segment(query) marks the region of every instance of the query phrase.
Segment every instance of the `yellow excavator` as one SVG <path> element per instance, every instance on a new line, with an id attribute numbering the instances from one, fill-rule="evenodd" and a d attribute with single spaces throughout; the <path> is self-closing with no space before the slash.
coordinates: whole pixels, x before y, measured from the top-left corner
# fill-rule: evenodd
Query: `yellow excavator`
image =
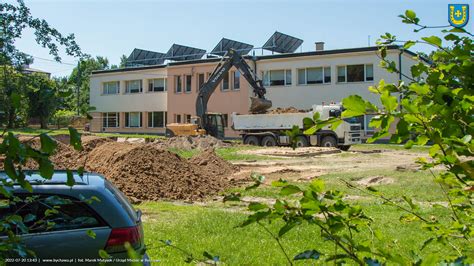
<path id="1" fill-rule="evenodd" d="M 182 124 L 178 123 L 166 124 L 166 136 L 170 137 L 175 136 L 184 136 L 209 135 L 220 139 L 224 139 L 224 116 L 219 113 L 213 113 L 207 112 L 207 105 L 210 97 L 224 77 L 234 65 L 253 89 L 254 97 L 250 97 L 251 101 L 249 111 L 252 113 L 263 113 L 272 106 L 272 102 L 265 98 L 266 89 L 263 86 L 263 82 L 255 76 L 250 67 L 242 56 L 231 48 L 223 57 L 214 70 L 207 81 L 200 88 L 196 101 L 196 116 L 191 118 L 191 123 Z"/>

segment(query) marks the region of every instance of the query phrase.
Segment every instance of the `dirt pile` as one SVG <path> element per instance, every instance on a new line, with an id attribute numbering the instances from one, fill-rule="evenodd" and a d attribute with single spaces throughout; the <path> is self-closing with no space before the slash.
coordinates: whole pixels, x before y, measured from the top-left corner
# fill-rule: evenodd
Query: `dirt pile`
<path id="1" fill-rule="evenodd" d="M 208 135 L 202 135 L 200 136 L 180 136 L 169 138 L 165 140 L 159 140 L 154 143 L 156 147 L 161 148 L 183 149 L 187 150 L 196 149 L 204 150 L 210 148 L 215 148 L 226 147 L 230 146 L 230 144 L 218 139 Z"/>
<path id="2" fill-rule="evenodd" d="M 195 164 L 168 151 L 154 147 L 154 145 L 122 143 L 108 143 L 98 147 L 90 153 L 86 166 L 87 170 L 103 174 L 110 180 L 133 201 L 166 199 L 177 200 L 196 200 L 215 194 L 229 186 L 229 180 L 225 177 L 232 172 L 229 168 L 223 167 L 222 162 L 218 167 L 210 165 L 217 160 L 211 158 L 206 165 L 204 158 L 193 160 L 203 162 L 202 166 Z M 218 168 L 223 170 L 216 170 Z"/>
<path id="3" fill-rule="evenodd" d="M 294 113 L 304 113 L 308 111 L 304 110 L 300 110 L 294 107 L 280 108 L 279 106 L 278 108 L 271 110 L 266 113 L 271 114 L 277 114 Z"/>
<path id="4" fill-rule="evenodd" d="M 189 162 L 195 165 L 199 166 L 206 175 L 223 176 L 229 176 L 238 171 L 239 169 L 238 167 L 233 165 L 219 157 L 214 151 L 213 149 L 207 149 L 199 154 L 189 159 Z"/>

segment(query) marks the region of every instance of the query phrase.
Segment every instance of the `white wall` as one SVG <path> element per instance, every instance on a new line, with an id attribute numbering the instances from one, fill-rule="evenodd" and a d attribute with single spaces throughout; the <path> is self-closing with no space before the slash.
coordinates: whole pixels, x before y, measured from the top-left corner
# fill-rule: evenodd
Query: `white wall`
<path id="1" fill-rule="evenodd" d="M 257 61 L 257 74 L 261 77 L 262 71 L 284 69 L 292 69 L 292 86 L 266 86 L 267 92 L 266 97 L 273 102 L 273 107 L 288 107 L 292 106 L 301 109 L 310 109 L 313 104 L 317 104 L 335 102 L 339 102 L 344 98 L 353 94 L 357 94 L 379 106 L 380 106 L 380 101 L 378 96 L 370 93 L 368 87 L 378 84 L 379 80 L 383 79 L 388 83 L 398 83 L 398 74 L 394 73 L 390 73 L 378 66 L 381 60 L 377 55 L 375 51 L 350 53 L 334 55 L 323 55 L 285 58 L 268 60 L 261 60 Z M 373 64 L 374 74 L 374 81 L 345 83 L 337 83 L 337 65 L 351 65 L 353 64 Z M 325 84 L 298 85 L 298 69 L 310 67 L 327 67 L 331 66 L 331 83 Z M 393 60 L 398 63 L 399 50 L 388 50 L 388 59 Z M 403 56 L 402 61 L 403 67 L 409 68 L 410 63 L 406 61 L 413 61 L 407 56 Z M 409 69 L 404 69 L 403 74 L 410 74 Z"/>
<path id="2" fill-rule="evenodd" d="M 90 79 L 90 105 L 96 108 L 95 112 L 125 112 L 142 111 L 146 112 L 151 111 L 167 111 L 167 92 L 148 92 L 148 80 L 156 78 L 166 78 L 166 68 L 162 68 L 160 69 L 131 71 L 99 74 L 93 74 Z M 134 94 L 125 94 L 125 82 L 128 80 L 135 80 L 138 79 L 142 79 L 143 92 Z M 106 95 L 102 94 L 103 86 L 103 82 L 120 81 L 120 94 Z"/>

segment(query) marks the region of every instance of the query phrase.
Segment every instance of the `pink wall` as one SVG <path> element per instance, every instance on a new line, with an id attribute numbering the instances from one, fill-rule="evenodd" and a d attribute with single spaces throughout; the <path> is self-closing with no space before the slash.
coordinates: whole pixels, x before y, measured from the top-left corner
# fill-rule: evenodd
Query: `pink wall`
<path id="1" fill-rule="evenodd" d="M 197 95 L 198 85 L 198 73 L 205 73 L 205 80 L 207 80 L 208 76 L 215 68 L 215 63 L 209 64 L 201 64 L 177 66 L 169 67 L 167 75 L 168 77 L 167 82 L 168 94 L 167 92 L 168 118 L 168 123 L 174 123 L 176 118 L 176 114 L 181 114 L 183 123 L 185 114 L 196 115 L 195 108 L 195 103 Z M 228 127 L 225 131 L 226 137 L 239 137 L 238 132 L 231 129 L 232 122 L 231 117 L 232 112 L 237 112 L 243 114 L 248 113 L 249 103 L 249 85 L 241 75 L 240 78 L 240 90 L 232 90 L 232 78 L 229 79 L 229 90 L 222 92 L 220 85 L 214 92 L 209 101 L 208 108 L 208 112 L 217 112 L 227 114 L 229 118 Z M 176 87 L 175 80 L 178 75 L 182 76 L 182 93 L 176 93 Z M 191 92 L 185 92 L 185 88 L 186 84 L 185 75 L 192 75 L 192 81 Z M 229 73 L 236 70 L 234 68 Z"/>

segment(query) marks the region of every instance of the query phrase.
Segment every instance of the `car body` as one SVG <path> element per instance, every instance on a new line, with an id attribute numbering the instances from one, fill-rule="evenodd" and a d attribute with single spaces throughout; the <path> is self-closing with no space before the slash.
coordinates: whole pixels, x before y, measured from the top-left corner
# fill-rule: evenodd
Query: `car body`
<path id="1" fill-rule="evenodd" d="M 123 266 L 128 257 L 127 251 L 124 247 L 124 242 L 129 242 L 144 261 L 144 265 L 149 265 L 149 260 L 147 256 L 140 211 L 134 209 L 125 196 L 110 182 L 100 175 L 95 173 L 73 174 L 75 184 L 71 187 L 67 185 L 67 173 L 63 171 L 56 171 L 51 179 L 46 180 L 35 172 L 28 173 L 26 178 L 31 184 L 33 189 L 31 193 L 17 185 L 10 189 L 17 198 L 30 199 L 29 203 L 21 202 L 21 206 L 17 204 L 10 205 L 9 210 L 1 210 L 0 215 L 17 214 L 24 218 L 29 212 L 39 218 L 52 222 L 49 227 L 45 225 L 32 226 L 27 233 L 19 233 L 21 240 L 27 248 L 35 252 L 37 260 L 44 263 L 55 263 L 54 259 L 58 261 L 81 264 L 100 261 L 99 250 L 104 250 L 112 257 L 112 261 Z M 4 172 L 0 172 L 0 178 L 9 179 Z M 56 209 L 51 212 L 45 216 L 45 212 L 49 209 Z M 30 226 L 34 223 L 29 221 Z"/>

